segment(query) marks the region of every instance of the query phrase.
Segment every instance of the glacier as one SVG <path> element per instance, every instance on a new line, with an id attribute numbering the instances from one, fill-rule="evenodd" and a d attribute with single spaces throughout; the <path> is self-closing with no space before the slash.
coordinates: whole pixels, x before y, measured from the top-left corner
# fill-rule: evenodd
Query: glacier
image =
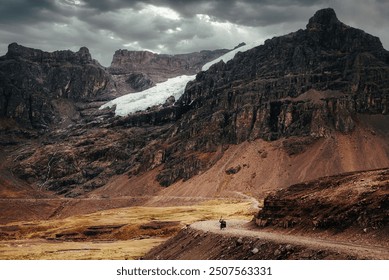
<path id="1" fill-rule="evenodd" d="M 126 116 L 136 112 L 145 110 L 150 107 L 163 104 L 172 95 L 177 101 L 184 92 L 188 82 L 195 79 L 196 75 L 184 75 L 171 78 L 164 82 L 157 84 L 153 87 L 140 92 L 127 94 L 112 100 L 102 105 L 99 109 L 112 108 L 110 107 L 116 106 L 115 113 L 116 116 Z M 254 42 L 235 49 L 206 64 L 202 67 L 202 71 L 206 71 L 214 64 L 222 60 L 226 63 L 233 58 L 237 52 L 244 52 L 258 45 L 258 42 Z"/>
<path id="2" fill-rule="evenodd" d="M 183 94 L 186 85 L 189 81 L 194 79 L 195 75 L 184 75 L 171 78 L 164 82 L 158 83 L 153 87 L 140 92 L 128 94 L 122 96 L 112 100 L 105 104 L 100 107 L 100 109 L 108 108 L 116 105 L 115 115 L 120 116 L 125 116 L 132 113 L 139 111 L 145 110 L 149 107 L 162 104 L 172 95 L 176 100 Z"/>

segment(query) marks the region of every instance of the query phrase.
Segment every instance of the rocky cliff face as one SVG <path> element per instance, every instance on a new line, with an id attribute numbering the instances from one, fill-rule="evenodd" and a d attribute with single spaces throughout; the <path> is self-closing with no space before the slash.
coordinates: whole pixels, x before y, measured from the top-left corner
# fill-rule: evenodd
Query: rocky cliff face
<path id="1" fill-rule="evenodd" d="M 185 54 L 172 55 L 158 54 L 147 51 L 137 51 L 119 50 L 115 52 L 111 65 L 108 69 L 114 78 L 119 92 L 124 93 L 134 92 L 144 90 L 153 86 L 157 83 L 166 81 L 167 79 L 182 75 L 193 75 L 199 72 L 204 64 L 217 58 L 229 51 L 226 49 L 211 51 L 204 50 L 204 51 Z"/>
<path id="2" fill-rule="evenodd" d="M 329 230 L 338 233 L 346 230 L 352 228 L 365 233 L 375 231 L 375 237 L 378 238 L 378 231 L 383 231 L 385 237 L 389 231 L 388 224 L 387 214 L 389 210 L 389 191 L 388 187 L 389 173 L 389 169 L 382 169 L 373 171 L 357 172 L 322 178 L 312 181 L 293 185 L 266 197 L 263 208 L 256 216 L 256 222 L 259 227 L 290 228 L 316 230 Z"/>
<path id="3" fill-rule="evenodd" d="M 379 39 L 360 30 L 347 26 L 339 21 L 331 8 L 317 12 L 309 21 L 306 29 L 268 40 L 264 44 L 243 53 L 239 53 L 229 63 L 219 62 L 206 71 L 198 73 L 195 81 L 188 84 L 185 93 L 174 106 L 121 118 L 112 118 L 108 120 L 99 120 L 65 130 L 53 132 L 48 142 L 33 151 L 24 152 L 16 161 L 15 174 L 61 194 L 73 196 L 104 185 L 111 175 L 127 173 L 130 178 L 157 168 L 157 179 L 162 186 L 167 186 L 182 179 L 188 179 L 213 165 L 222 155 L 229 145 L 257 139 L 274 140 L 286 137 L 303 137 L 308 144 L 321 137 L 329 137 L 335 131 L 350 134 L 358 124 L 360 114 L 388 114 L 389 100 L 389 54 L 382 46 Z M 146 62 L 153 66 L 154 55 L 146 52 L 129 55 L 122 55 L 118 55 L 142 65 Z M 171 70 L 183 65 L 168 57 L 161 58 Z M 148 85 L 142 82 L 143 76 L 134 76 L 130 79 L 141 87 Z M 122 73 L 119 66 L 117 72 L 112 65 L 110 73 Z M 113 65 L 127 65 L 116 61 Z"/>
<path id="4" fill-rule="evenodd" d="M 21 46 L 14 43 L 9 45 L 7 54 L 0 58 L 0 116 L 14 119 L 22 124 L 36 128 L 45 128 L 55 120 L 60 117 L 58 113 L 65 105 L 72 106 L 65 100 L 74 101 L 88 101 L 99 98 L 112 86 L 110 77 L 102 66 L 92 59 L 88 49 L 83 46 L 78 52 L 66 51 L 46 52 Z"/>
<path id="5" fill-rule="evenodd" d="M 89 107 L 97 107 L 90 104 L 92 101 L 105 100 L 130 92 L 141 91 L 153 86 L 158 82 L 180 75 L 197 73 L 205 63 L 223 55 L 228 50 L 203 51 L 196 53 L 177 55 L 160 55 L 148 52 L 137 52 L 120 50 L 115 53 L 111 67 L 107 69 L 94 60 L 86 47 L 82 47 L 78 52 L 64 51 L 46 52 L 12 43 L 9 47 L 6 55 L 0 58 L 0 116 L 14 119 L 19 123 L 35 128 L 47 128 L 51 123 L 60 121 L 64 114 L 79 116 L 79 111 Z M 74 106 L 73 102 L 89 103 L 76 108 Z"/>
<path id="6" fill-rule="evenodd" d="M 177 123 L 171 133 L 171 143 L 176 143 L 166 150 L 165 165 L 158 178 L 163 185 L 169 185 L 177 180 L 195 175 L 200 170 L 212 164 L 208 157 L 199 156 L 195 153 L 214 153 L 225 146 L 259 138 L 271 140 L 292 136 L 325 137 L 335 130 L 347 133 L 353 130 L 358 120 L 358 114 L 387 114 L 389 107 L 389 81 L 388 52 L 384 50 L 378 38 L 348 26 L 340 22 L 332 9 L 326 9 L 317 12 L 309 21 L 307 29 L 268 40 L 262 45 L 243 53 L 238 53 L 235 58 L 227 63 L 220 62 L 205 72 L 199 72 L 195 81 L 187 85 L 186 92 L 179 101 L 179 106 L 188 110 Z"/>
<path id="7" fill-rule="evenodd" d="M 146 149 L 151 139 L 161 137 L 166 129 L 164 125 L 172 120 L 174 114 L 178 118 L 181 114 L 174 108 L 166 108 L 163 113 L 142 114 L 131 120 L 113 118 L 111 112 L 98 112 L 99 102 L 117 94 L 117 88 L 111 74 L 92 58 L 87 48 L 81 48 L 78 52 L 66 51 L 47 52 L 21 46 L 13 42 L 9 47 L 8 53 L 0 59 L 0 144 L 4 150 L 12 149 L 11 156 L 15 159 L 14 174 L 30 183 L 37 185 L 40 190 L 45 189 L 69 196 L 76 196 L 104 185 L 112 176 L 130 170 L 135 173 L 144 171 L 159 165 L 161 159 L 154 159 L 153 148 L 150 152 Z M 213 52 L 206 51 L 187 55 L 169 56 L 162 56 L 148 65 L 141 65 L 143 71 L 155 72 L 157 67 L 163 68 L 161 75 L 173 76 L 195 71 L 206 62 L 225 52 L 221 50 Z M 154 84 L 151 80 L 145 83 L 144 78 L 147 74 L 137 72 L 126 75 L 126 80 L 135 90 L 142 90 Z M 140 167 L 142 161 L 148 161 L 144 168 Z M 134 65 L 145 61 L 133 61 Z"/>

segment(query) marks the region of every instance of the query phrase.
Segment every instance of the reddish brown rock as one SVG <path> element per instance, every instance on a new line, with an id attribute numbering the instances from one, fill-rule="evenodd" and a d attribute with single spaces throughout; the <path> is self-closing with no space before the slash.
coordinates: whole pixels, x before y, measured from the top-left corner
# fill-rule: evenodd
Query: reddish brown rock
<path id="1" fill-rule="evenodd" d="M 303 152 L 305 147 L 321 137 L 331 137 L 332 132 L 352 133 L 366 115 L 387 115 L 389 105 L 389 55 L 377 38 L 362 31 L 345 25 L 338 20 L 332 9 L 318 11 L 310 20 L 306 29 L 268 40 L 262 45 L 236 55 L 234 59 L 226 63 L 220 62 L 214 65 L 207 71 L 198 73 L 195 80 L 187 85 L 184 95 L 175 103 L 122 118 L 107 114 L 104 118 L 93 118 L 65 129 L 54 131 L 46 135 L 42 144 L 15 161 L 15 174 L 58 193 L 74 196 L 104 185 L 112 175 L 125 173 L 131 177 L 156 169 L 159 173 L 156 178 L 162 186 L 168 186 L 182 179 L 186 180 L 206 170 L 219 160 L 228 146 L 260 138 L 271 141 L 286 138 L 282 146 L 290 156 Z M 141 53 L 131 58 L 135 61 L 147 61 L 152 66 L 153 54 Z M 171 61 L 173 67 L 182 67 Z M 171 65 L 167 62 L 160 65 Z"/>
<path id="2" fill-rule="evenodd" d="M 153 86 L 157 83 L 163 82 L 170 78 L 182 75 L 193 75 L 200 71 L 202 66 L 208 62 L 217 58 L 229 51 L 226 49 L 211 51 L 205 50 L 198 52 L 183 54 L 172 55 L 162 54 L 158 54 L 147 51 L 137 51 L 119 50 L 115 52 L 111 65 L 108 69 L 115 81 L 118 91 L 122 94 L 144 90 Z"/>

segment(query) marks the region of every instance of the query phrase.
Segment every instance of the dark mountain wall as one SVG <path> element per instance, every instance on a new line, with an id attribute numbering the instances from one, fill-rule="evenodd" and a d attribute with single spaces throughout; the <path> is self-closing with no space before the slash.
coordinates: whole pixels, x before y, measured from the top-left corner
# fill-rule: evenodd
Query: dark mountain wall
<path id="1" fill-rule="evenodd" d="M 9 45 L 9 49 L 6 55 L 0 58 L 0 140 L 1 154 L 12 146 L 9 157 L 14 159 L 15 166 L 9 166 L 17 176 L 30 183 L 37 184 L 40 189 L 45 189 L 70 196 L 75 196 L 102 186 L 113 176 L 138 167 L 138 160 L 147 161 L 144 171 L 149 169 L 155 160 L 153 154 L 139 156 L 152 138 L 161 138 L 166 128 L 157 126 L 171 121 L 176 108 L 166 108 L 165 113 L 143 114 L 133 120 L 135 124 L 131 125 L 121 118 L 113 117 L 112 112 L 102 112 L 98 110 L 102 100 L 113 98 L 119 90 L 109 71 L 92 58 L 87 48 L 81 48 L 78 52 L 66 51 L 47 52 L 25 47 L 14 43 Z M 171 56 L 161 55 L 152 63 L 143 65 L 144 61 L 131 62 L 142 66 L 142 72 L 130 73 L 127 78 L 134 84 L 138 85 L 137 90 L 143 90 L 143 76 L 151 72 L 164 69 L 160 75 L 168 77 L 196 71 L 205 63 L 226 52 L 227 51 L 204 51 L 192 54 Z M 127 62 L 126 66 L 136 69 L 137 65 L 130 66 Z M 149 130 L 151 119 L 154 123 Z"/>
<path id="2" fill-rule="evenodd" d="M 130 177 L 140 175 L 158 167 L 157 179 L 162 186 L 168 186 L 182 179 L 186 180 L 209 168 L 221 157 L 228 146 L 260 138 L 270 141 L 294 136 L 305 140 L 300 144 L 311 143 L 322 137 L 330 137 L 333 132 L 351 133 L 359 124 L 360 114 L 388 114 L 389 104 L 389 54 L 382 46 L 378 38 L 341 23 L 332 9 L 319 10 L 310 20 L 306 29 L 268 40 L 262 45 L 237 55 L 228 63 L 220 62 L 214 65 L 207 71 L 198 73 L 195 80 L 187 85 L 184 95 L 172 106 L 159 110 L 149 111 L 121 118 L 117 117 L 92 122 L 61 131 L 56 131 L 47 136 L 50 140 L 35 150 L 26 152 L 15 161 L 14 173 L 31 182 L 36 182 L 48 189 L 69 196 L 76 196 L 104 185 L 112 175 L 126 173 Z M 152 60 L 152 53 L 138 53 L 140 61 Z"/>
<path id="3" fill-rule="evenodd" d="M 351 132 L 357 124 L 358 114 L 387 114 L 389 107 L 389 77 L 388 52 L 384 50 L 379 39 L 362 31 L 348 26 L 340 22 L 332 9 L 319 10 L 310 20 L 306 29 L 280 37 L 267 40 L 265 44 L 236 55 L 234 59 L 226 63 L 221 62 L 211 67 L 208 71 L 199 73 L 195 81 L 188 84 L 185 93 L 178 102 L 180 107 L 188 110 L 176 124 L 172 132 L 170 142 L 175 144 L 167 149 L 164 169 L 160 174 L 159 179 L 162 184 L 168 185 L 182 178 L 187 178 L 197 174 L 199 169 L 208 167 L 210 163 L 208 159 L 195 156 L 196 152 L 212 153 L 225 146 L 259 138 L 270 140 L 293 136 L 326 137 L 334 130 L 346 133 Z"/>
<path id="4" fill-rule="evenodd" d="M 131 92 L 141 91 L 153 86 L 157 83 L 179 75 L 188 74 L 192 75 L 198 72 L 205 63 L 224 54 L 228 50 L 204 51 L 189 54 L 173 55 L 161 55 L 148 52 L 139 52 L 120 50 L 115 53 L 111 67 L 107 69 L 94 60 L 86 47 L 82 47 L 78 52 L 64 51 L 46 52 L 12 43 L 9 47 L 6 55 L 0 58 L 0 116 L 12 118 L 21 124 L 36 128 L 45 128 L 60 118 L 61 108 L 57 108 L 57 99 L 65 99 L 74 102 L 89 102 L 99 100 L 107 100 Z"/>
<path id="5" fill-rule="evenodd" d="M 45 128 L 54 121 L 58 114 L 54 105 L 53 101 L 57 99 L 66 99 L 74 101 L 85 101 L 99 98 L 111 85 L 111 80 L 110 76 L 103 67 L 93 60 L 87 48 L 83 47 L 77 52 L 67 51 L 46 52 L 21 46 L 15 43 L 9 45 L 8 51 L 6 55 L 0 58 L 0 116 L 14 119 L 21 124 L 37 128 Z"/>

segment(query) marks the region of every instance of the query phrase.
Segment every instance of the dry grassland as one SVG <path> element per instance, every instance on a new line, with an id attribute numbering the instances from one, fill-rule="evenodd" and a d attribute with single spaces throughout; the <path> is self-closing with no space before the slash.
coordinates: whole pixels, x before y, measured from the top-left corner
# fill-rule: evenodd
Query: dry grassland
<path id="1" fill-rule="evenodd" d="M 158 245 L 173 235 L 186 225 L 201 220 L 217 219 L 222 216 L 227 219 L 244 219 L 249 220 L 253 217 L 250 208 L 252 203 L 233 200 L 213 200 L 196 205 L 176 207 L 133 207 L 108 210 L 86 215 L 75 216 L 63 219 L 11 223 L 0 226 L 0 259 L 138 259 L 152 248 Z"/>

